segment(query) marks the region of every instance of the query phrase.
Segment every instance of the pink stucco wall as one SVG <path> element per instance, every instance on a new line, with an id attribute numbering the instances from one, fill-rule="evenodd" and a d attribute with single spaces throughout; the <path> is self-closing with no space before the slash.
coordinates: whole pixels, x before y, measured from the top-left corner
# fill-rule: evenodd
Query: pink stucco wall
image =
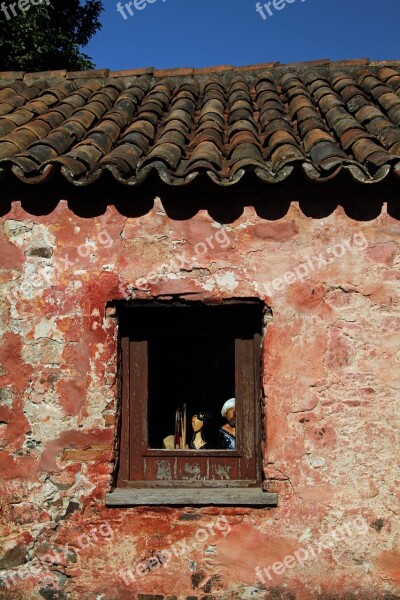
<path id="1" fill-rule="evenodd" d="M 375 219 L 351 219 L 340 206 L 324 218 L 307 217 L 296 202 L 277 220 L 266 220 L 248 205 L 236 219 L 221 225 L 204 209 L 190 218 L 178 219 L 168 215 L 157 197 L 151 210 L 141 216 L 127 217 L 110 205 L 101 216 L 80 218 L 63 200 L 48 215 L 36 216 L 15 201 L 0 222 L 0 330 L 1 549 L 0 558 L 1 598 L 137 599 L 141 600 L 243 598 L 285 600 L 379 598 L 400 598 L 399 445 L 400 280 L 399 223 L 384 210 Z M 178 297 L 192 299 L 261 298 L 273 311 L 263 344 L 263 375 L 267 436 L 264 464 L 268 490 L 279 492 L 279 507 L 270 509 L 233 508 L 106 508 L 104 500 L 112 479 L 118 402 L 116 322 L 105 304 L 132 294 L 135 298 Z M 156 554 L 168 550 L 162 566 Z"/>

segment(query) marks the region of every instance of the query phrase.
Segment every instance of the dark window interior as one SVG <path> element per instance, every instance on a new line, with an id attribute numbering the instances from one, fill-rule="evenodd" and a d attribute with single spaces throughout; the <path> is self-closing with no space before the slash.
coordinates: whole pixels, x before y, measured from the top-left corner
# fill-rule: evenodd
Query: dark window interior
<path id="1" fill-rule="evenodd" d="M 235 361 L 233 336 L 224 336 L 211 331 L 206 335 L 194 334 L 190 337 L 172 331 L 170 336 L 152 336 L 149 341 L 148 423 L 149 448 L 163 448 L 163 437 L 174 433 L 175 421 L 175 410 L 182 407 L 185 402 L 187 406 L 188 433 L 187 442 L 191 437 L 193 432 L 190 424 L 192 415 L 198 412 L 205 412 L 212 416 L 205 425 L 207 442 L 211 448 L 217 448 L 216 430 L 225 422 L 221 415 L 221 409 L 224 402 L 235 395 Z"/>
<path id="2" fill-rule="evenodd" d="M 260 443 L 260 342 L 262 334 L 263 304 L 257 301 L 228 302 L 216 305 L 207 305 L 200 302 L 132 302 L 118 306 L 121 344 L 121 392 L 122 396 L 120 464 L 118 478 L 121 485 L 152 483 L 184 480 L 187 485 L 200 485 L 203 479 L 257 483 L 260 479 L 259 454 Z M 175 412 L 185 404 L 187 417 L 187 444 L 193 439 L 192 416 L 200 411 L 211 416 L 203 430 L 207 445 L 206 449 L 186 449 L 163 445 L 163 440 L 175 433 Z M 226 421 L 221 415 L 221 409 L 226 400 L 236 397 L 236 449 L 229 449 L 218 444 L 218 431 Z"/>

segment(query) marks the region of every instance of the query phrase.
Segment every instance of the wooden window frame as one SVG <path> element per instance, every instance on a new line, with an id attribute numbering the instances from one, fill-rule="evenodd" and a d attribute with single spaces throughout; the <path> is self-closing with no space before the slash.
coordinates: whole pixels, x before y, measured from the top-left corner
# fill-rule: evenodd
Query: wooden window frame
<path id="1" fill-rule="evenodd" d="M 106 496 L 108 506 L 144 504 L 170 504 L 200 505 L 207 504 L 273 506 L 277 505 L 277 494 L 263 492 L 262 487 L 262 470 L 261 459 L 262 451 L 261 410 L 262 401 L 261 382 L 261 348 L 262 338 L 260 331 L 244 335 L 235 333 L 235 395 L 237 399 L 237 450 L 170 450 L 149 448 L 147 443 L 148 433 L 148 346 L 150 335 L 142 335 L 135 339 L 125 332 L 120 336 L 120 367 L 121 393 L 119 450 L 114 491 Z M 234 479 L 214 478 L 186 479 L 180 478 L 163 480 L 148 477 L 148 469 L 158 462 L 162 461 L 176 472 L 177 465 L 198 464 L 209 473 L 221 466 L 227 470 L 232 469 L 241 476 Z M 148 310 L 170 306 L 166 303 L 155 302 L 146 304 Z M 239 300 L 228 302 L 244 309 L 250 302 Z M 132 311 L 143 302 L 123 306 L 125 311 Z M 190 309 L 194 302 L 183 305 L 182 310 Z"/>

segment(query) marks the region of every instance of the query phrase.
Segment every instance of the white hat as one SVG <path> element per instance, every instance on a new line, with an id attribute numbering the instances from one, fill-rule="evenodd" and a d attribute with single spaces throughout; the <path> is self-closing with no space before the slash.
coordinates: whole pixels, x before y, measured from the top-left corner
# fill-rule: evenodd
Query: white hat
<path id="1" fill-rule="evenodd" d="M 225 402 L 221 410 L 221 414 L 225 419 L 227 411 L 232 408 L 235 408 L 235 398 L 231 398 Z"/>

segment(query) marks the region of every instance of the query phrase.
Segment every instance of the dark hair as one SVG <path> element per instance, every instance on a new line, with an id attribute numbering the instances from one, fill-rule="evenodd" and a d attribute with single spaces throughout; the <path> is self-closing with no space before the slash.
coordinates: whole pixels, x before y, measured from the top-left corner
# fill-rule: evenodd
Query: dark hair
<path id="1" fill-rule="evenodd" d="M 214 420 L 211 413 L 200 410 L 198 411 L 193 411 L 191 414 L 191 420 L 194 416 L 198 419 L 203 422 L 202 433 L 202 438 L 206 441 L 208 448 L 213 449 L 217 449 L 217 428 Z"/>
<path id="2" fill-rule="evenodd" d="M 193 413 L 191 417 L 191 418 L 196 417 L 196 418 L 204 423 L 205 423 L 210 420 L 211 415 L 208 413 L 202 411 L 198 411 Z"/>

